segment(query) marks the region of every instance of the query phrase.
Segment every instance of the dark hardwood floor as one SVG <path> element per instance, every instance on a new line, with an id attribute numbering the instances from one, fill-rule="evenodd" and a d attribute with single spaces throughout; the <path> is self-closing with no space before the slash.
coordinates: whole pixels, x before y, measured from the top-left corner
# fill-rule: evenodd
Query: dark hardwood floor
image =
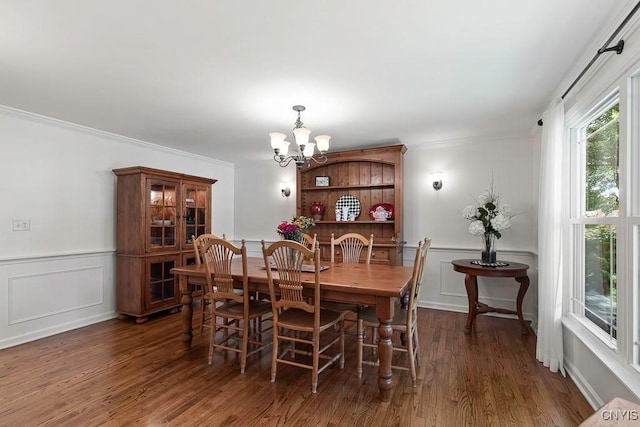
<path id="1" fill-rule="evenodd" d="M 194 333 L 193 350 L 184 352 L 180 338 L 180 313 L 160 315 L 139 326 L 131 320 L 112 320 L 0 351 L 0 426 L 65 425 L 72 426 L 354 426 L 576 426 L 594 412 L 570 379 L 551 373 L 535 360 L 535 335 L 522 336 L 517 320 L 483 316 L 477 317 L 472 335 L 463 334 L 466 314 L 420 309 L 419 322 L 422 365 L 418 372 L 418 387 L 413 388 L 407 371 L 393 372 L 397 381 L 391 403 L 377 400 L 377 368 L 366 365 L 362 381 L 355 375 L 355 336 L 347 336 L 347 357 L 345 369 L 331 368 L 320 375 L 317 395 L 311 394 L 309 371 L 279 364 L 277 382 L 270 383 L 270 349 L 248 359 L 246 374 L 240 374 L 237 355 L 217 352 L 212 366 L 207 364 L 208 338 Z"/>

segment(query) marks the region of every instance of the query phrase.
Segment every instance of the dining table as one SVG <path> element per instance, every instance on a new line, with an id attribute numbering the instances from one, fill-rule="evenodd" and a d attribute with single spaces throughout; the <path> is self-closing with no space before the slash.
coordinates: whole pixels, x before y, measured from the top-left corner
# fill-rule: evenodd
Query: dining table
<path id="1" fill-rule="evenodd" d="M 329 301 L 352 303 L 360 305 L 375 306 L 377 316 L 379 320 L 378 335 L 378 353 L 379 361 L 378 382 L 379 394 L 382 401 L 390 401 L 394 385 L 391 367 L 392 351 L 392 321 L 396 304 L 408 289 L 414 269 L 410 267 L 382 264 L 350 264 L 322 262 L 321 265 L 328 267 L 319 273 L 321 299 Z M 178 279 L 182 309 L 182 341 L 185 350 L 190 350 L 193 336 L 193 293 L 196 285 L 206 285 L 206 273 L 204 265 L 188 265 L 173 268 L 169 271 Z M 264 259 L 259 257 L 247 257 L 247 272 L 250 291 L 269 293 L 269 288 Z M 242 287 L 243 273 L 241 259 L 232 260 L 232 275 L 238 287 Z M 311 290 L 314 285 L 314 273 L 302 273 L 302 284 Z M 278 278 L 277 271 L 273 271 L 273 279 L 277 283 Z"/>

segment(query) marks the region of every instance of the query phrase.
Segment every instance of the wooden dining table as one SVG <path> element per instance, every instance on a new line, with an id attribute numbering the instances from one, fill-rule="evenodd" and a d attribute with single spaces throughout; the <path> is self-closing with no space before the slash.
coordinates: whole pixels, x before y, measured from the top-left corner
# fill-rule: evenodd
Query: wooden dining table
<path id="1" fill-rule="evenodd" d="M 320 272 L 321 299 L 331 301 L 353 303 L 361 305 L 375 306 L 377 316 L 380 322 L 378 330 L 378 356 L 380 360 L 378 378 L 380 397 L 384 402 L 390 400 L 394 385 L 391 367 L 392 351 L 392 332 L 391 322 L 394 315 L 395 303 L 408 289 L 413 271 L 412 267 L 394 266 L 379 264 L 349 264 L 322 262 L 328 269 Z M 193 297 L 194 285 L 206 284 L 206 272 L 203 264 L 171 268 L 171 273 L 178 278 L 182 307 L 182 339 L 185 350 L 191 350 L 193 322 Z M 269 292 L 267 274 L 263 258 L 247 257 L 249 287 L 250 291 Z M 232 274 L 240 288 L 243 275 L 241 261 L 237 259 L 232 262 Z M 311 289 L 314 283 L 313 273 L 302 273 L 303 284 Z M 278 280 L 277 272 L 273 272 L 274 281 Z"/>

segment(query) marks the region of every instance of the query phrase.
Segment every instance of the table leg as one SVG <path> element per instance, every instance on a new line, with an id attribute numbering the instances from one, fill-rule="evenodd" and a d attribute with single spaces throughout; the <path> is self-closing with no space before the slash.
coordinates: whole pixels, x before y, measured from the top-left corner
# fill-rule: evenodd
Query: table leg
<path id="1" fill-rule="evenodd" d="M 179 288 L 181 293 L 182 313 L 181 311 L 182 321 L 182 337 L 183 345 L 185 350 L 190 350 L 193 336 L 192 333 L 193 308 L 192 304 L 193 300 L 192 290 L 189 289 L 188 282 L 188 278 L 184 275 L 180 275 L 179 280 Z"/>
<path id="2" fill-rule="evenodd" d="M 468 297 L 468 316 L 465 328 L 465 333 L 470 335 L 472 328 L 473 322 L 475 318 L 476 312 L 476 308 L 478 295 L 477 282 L 477 277 L 473 275 L 467 274 L 465 277 L 465 285 Z"/>
<path id="3" fill-rule="evenodd" d="M 528 276 L 514 278 L 519 284 L 520 282 L 520 287 L 517 298 L 517 314 L 521 325 L 522 335 L 529 335 L 529 329 L 527 325 L 524 320 L 522 312 L 522 306 L 524 297 L 528 289 L 530 282 Z"/>
<path id="4" fill-rule="evenodd" d="M 379 375 L 378 384 L 380 392 L 381 401 L 389 401 L 391 397 L 391 391 L 393 387 L 393 381 L 391 368 L 392 352 L 392 343 L 391 339 L 392 335 L 391 319 L 379 319 L 378 338 Z"/>

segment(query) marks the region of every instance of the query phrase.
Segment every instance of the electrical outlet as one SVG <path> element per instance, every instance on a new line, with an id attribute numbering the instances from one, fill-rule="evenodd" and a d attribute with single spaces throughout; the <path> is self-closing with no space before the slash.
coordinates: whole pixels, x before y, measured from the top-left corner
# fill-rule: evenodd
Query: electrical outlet
<path id="1" fill-rule="evenodd" d="M 30 231 L 30 219 L 26 218 L 13 218 L 13 231 Z"/>

